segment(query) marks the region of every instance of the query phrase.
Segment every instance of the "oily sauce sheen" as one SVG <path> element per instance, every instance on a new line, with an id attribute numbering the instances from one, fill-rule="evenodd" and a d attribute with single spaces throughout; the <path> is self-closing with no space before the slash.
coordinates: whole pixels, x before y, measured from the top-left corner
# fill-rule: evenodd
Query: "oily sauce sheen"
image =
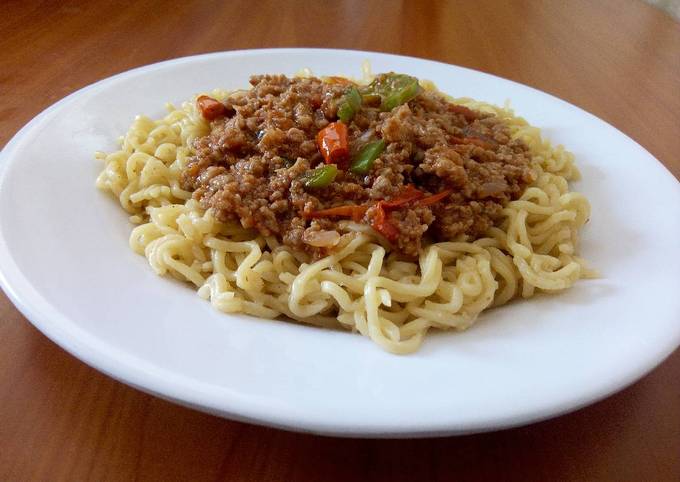
<path id="1" fill-rule="evenodd" d="M 344 78 L 289 78 L 280 74 L 251 76 L 252 90 L 234 92 L 218 106 L 209 98 L 201 97 L 197 104 L 211 124 L 211 133 L 194 141 L 194 155 L 181 174 L 181 183 L 205 209 L 211 208 L 220 221 L 235 220 L 265 236 L 274 236 L 284 244 L 320 257 L 330 253 L 338 240 L 339 222 L 349 219 L 371 226 L 396 250 L 409 257 L 417 255 L 423 243 L 478 238 L 500 219 L 503 206 L 519 197 L 533 178 L 530 153 L 522 141 L 511 139 L 508 127 L 493 115 L 474 111 L 446 100 L 441 94 L 418 87 L 415 79 L 390 73 L 378 75 L 371 86 L 357 86 Z"/>

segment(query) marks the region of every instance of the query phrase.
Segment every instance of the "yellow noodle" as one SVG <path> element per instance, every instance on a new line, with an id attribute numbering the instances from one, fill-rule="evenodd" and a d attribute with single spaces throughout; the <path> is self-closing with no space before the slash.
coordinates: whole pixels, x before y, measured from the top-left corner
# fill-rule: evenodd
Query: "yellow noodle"
<path id="1" fill-rule="evenodd" d="M 180 188 L 180 175 L 191 153 L 191 140 L 207 134 L 210 127 L 190 101 L 178 108 L 168 104 L 168 114 L 158 121 L 139 115 L 121 141 L 120 151 L 95 154 L 105 165 L 95 184 L 114 195 L 136 225 L 130 236 L 130 248 L 146 256 L 154 272 L 194 283 L 200 296 L 225 313 L 244 313 L 265 318 L 284 317 L 319 326 L 345 328 L 369 337 L 391 353 L 408 353 L 417 350 L 429 329 L 464 329 L 470 326 L 484 309 L 504 304 L 517 296 L 529 297 L 539 292 L 555 292 L 569 288 L 579 278 L 596 276 L 577 255 L 578 231 L 589 218 L 590 206 L 584 195 L 569 191 L 568 181 L 580 177 L 571 153 L 541 137 L 539 129 L 531 126 L 508 107 L 499 107 L 467 99 L 455 100 L 469 107 L 495 114 L 509 126 L 513 137 L 524 141 L 532 152 L 535 180 L 518 200 L 512 201 L 503 209 L 503 220 L 475 242 L 441 242 L 424 247 L 418 262 L 409 262 L 389 252 L 389 246 L 367 226 L 351 222 L 340 223 L 343 235 L 336 253 L 313 262 L 306 253 L 295 252 L 272 237 L 265 238 L 234 223 L 221 223 Z M 208 95 L 223 99 L 229 92 L 215 90 Z"/>

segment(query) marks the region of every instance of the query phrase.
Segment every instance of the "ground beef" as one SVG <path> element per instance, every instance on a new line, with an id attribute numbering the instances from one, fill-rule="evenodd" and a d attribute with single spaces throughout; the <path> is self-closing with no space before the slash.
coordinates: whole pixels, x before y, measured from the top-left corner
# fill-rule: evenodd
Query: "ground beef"
<path id="1" fill-rule="evenodd" d="M 181 183 L 206 208 L 211 208 L 222 221 L 234 220 L 267 236 L 275 236 L 286 245 L 318 255 L 326 254 L 333 246 L 320 247 L 310 240 L 317 239 L 320 232 L 336 230 L 339 219 L 334 217 L 315 218 L 313 212 L 334 207 L 352 205 L 365 207 L 363 217 L 359 221 L 376 227 L 378 222 L 388 223 L 397 231 L 390 239 L 393 248 L 408 256 L 416 256 L 425 238 L 434 242 L 462 237 L 475 238 L 481 236 L 499 219 L 502 208 L 507 202 L 518 197 L 532 180 L 529 151 L 521 141 L 511 140 L 507 126 L 495 117 L 455 105 L 436 92 L 422 91 L 407 102 L 386 112 L 365 103 L 347 125 L 350 151 L 355 152 L 369 140 L 383 139 L 386 147 L 365 175 L 360 175 L 341 169 L 333 182 L 324 188 L 305 187 L 305 174 L 324 162 L 316 141 L 317 132 L 338 119 L 338 105 L 350 86 L 339 79 L 290 78 L 280 75 L 251 76 L 252 89 L 235 93 L 226 99 L 223 117 L 211 121 L 211 133 L 194 141 L 194 153 L 182 174 Z M 415 188 L 425 197 L 445 192 L 446 197 L 431 204 L 414 201 L 390 209 L 379 222 L 383 203 L 399 199 L 407 189 Z"/>

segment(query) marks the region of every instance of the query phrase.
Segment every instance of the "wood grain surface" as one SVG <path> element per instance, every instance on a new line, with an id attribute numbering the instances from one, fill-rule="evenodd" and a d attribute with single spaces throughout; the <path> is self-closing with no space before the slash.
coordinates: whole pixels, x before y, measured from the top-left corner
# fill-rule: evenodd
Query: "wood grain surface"
<path id="1" fill-rule="evenodd" d="M 4 0 L 0 12 L 0 145 L 4 145 L 22 125 L 55 101 L 88 84 L 130 68 L 175 57 L 221 50 L 290 46 L 346 48 L 390 52 L 439 60 L 496 74 L 554 94 L 599 116 L 635 139 L 680 178 L 680 25 L 663 13 L 639 1 L 432 1 L 422 0 L 371 2 L 358 0 L 311 2 L 240 1 L 42 2 Z M 229 421 L 182 408 L 118 383 L 76 360 L 44 337 L 0 293 L 0 481 L 29 480 L 193 480 L 341 481 L 454 480 L 586 480 L 649 481 L 680 480 L 680 355 L 677 351 L 653 372 L 629 388 L 588 408 L 545 422 L 501 432 L 428 440 L 366 440 L 340 439 L 293 433 Z"/>

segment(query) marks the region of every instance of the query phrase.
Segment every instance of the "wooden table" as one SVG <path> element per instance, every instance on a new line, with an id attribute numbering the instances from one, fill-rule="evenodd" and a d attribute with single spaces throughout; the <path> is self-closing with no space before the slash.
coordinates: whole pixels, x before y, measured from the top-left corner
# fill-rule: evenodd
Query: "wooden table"
<path id="1" fill-rule="evenodd" d="M 676 176 L 680 176 L 680 25 L 664 14 L 639 1 L 496 1 L 454 2 L 418 1 L 386 2 L 336 1 L 316 2 L 163 2 L 28 2 L 4 0 L 0 24 L 0 146 L 26 122 L 56 100 L 92 82 L 130 68 L 175 57 L 213 51 L 279 46 L 335 47 L 391 52 L 439 60 L 497 74 L 539 88 L 580 106 L 618 127 L 660 159 Z M 297 434 L 225 420 L 176 406 L 118 383 L 71 357 L 43 336 L 0 294 L 0 480 L 269 480 L 273 481 L 342 480 L 614 480 L 619 481 L 680 480 L 680 351 L 628 389 L 588 408 L 540 424 L 494 433 L 430 440 L 348 440 Z"/>

